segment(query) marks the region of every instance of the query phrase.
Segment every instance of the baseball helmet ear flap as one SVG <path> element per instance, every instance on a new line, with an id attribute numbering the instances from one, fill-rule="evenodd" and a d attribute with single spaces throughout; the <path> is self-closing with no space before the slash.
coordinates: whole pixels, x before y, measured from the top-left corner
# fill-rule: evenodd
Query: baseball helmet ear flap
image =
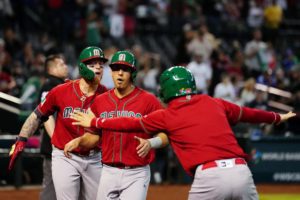
<path id="1" fill-rule="evenodd" d="M 105 63 L 109 59 L 105 58 L 105 57 L 103 52 L 101 48 L 91 46 L 91 47 L 84 48 L 80 54 L 78 62 L 79 70 L 80 75 L 84 78 L 88 80 L 93 80 L 95 76 L 94 72 L 87 67 L 86 63 L 89 61 L 96 59 L 98 59 L 104 62 Z"/>
<path id="2" fill-rule="evenodd" d="M 184 96 L 197 93 L 196 87 L 195 80 L 193 76 L 189 70 L 184 67 L 180 66 L 175 66 L 166 70 L 161 74 L 160 79 L 160 90 L 159 95 L 162 101 L 166 103 L 168 102 L 175 97 Z"/>
<path id="3" fill-rule="evenodd" d="M 94 72 L 92 70 L 88 69 L 87 65 L 83 63 L 81 63 L 80 61 L 79 66 L 80 75 L 84 78 L 88 80 L 93 80 L 95 76 Z"/>

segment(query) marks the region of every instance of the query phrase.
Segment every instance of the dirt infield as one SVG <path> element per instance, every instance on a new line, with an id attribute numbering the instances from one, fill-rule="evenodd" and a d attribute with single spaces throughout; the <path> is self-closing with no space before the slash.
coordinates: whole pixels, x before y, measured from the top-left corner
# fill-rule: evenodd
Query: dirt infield
<path id="1" fill-rule="evenodd" d="M 149 189 L 147 200 L 182 200 L 187 199 L 189 189 L 190 185 L 162 185 L 164 186 L 151 185 Z M 35 200 L 39 199 L 40 186 L 32 186 L 28 186 L 30 187 L 25 187 L 18 190 L 11 188 L 0 188 L 0 199 L 15 200 Z M 282 193 L 288 193 L 292 194 L 296 193 L 300 194 L 300 185 L 281 185 L 275 184 L 277 185 L 257 185 L 258 193 L 275 193 L 277 194 Z"/>

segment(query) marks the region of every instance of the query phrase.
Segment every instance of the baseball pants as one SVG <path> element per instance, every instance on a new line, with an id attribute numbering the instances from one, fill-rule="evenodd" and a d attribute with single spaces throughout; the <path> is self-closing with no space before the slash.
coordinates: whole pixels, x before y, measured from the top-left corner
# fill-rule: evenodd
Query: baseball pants
<path id="1" fill-rule="evenodd" d="M 210 199 L 219 200 L 223 200 L 227 199 L 234 200 L 258 200 L 258 195 L 254 183 L 251 172 L 246 164 L 235 165 L 234 159 L 228 159 L 229 164 L 226 166 L 219 166 L 212 168 L 202 170 L 202 165 L 198 165 L 191 188 L 188 199 L 191 200 L 212 200 Z"/>
<path id="2" fill-rule="evenodd" d="M 40 200 L 56 200 L 56 195 L 54 186 L 52 178 L 51 159 L 47 158 L 44 158 L 43 161 L 43 177 L 42 190 L 40 196 Z"/>
<path id="3" fill-rule="evenodd" d="M 130 169 L 122 169 L 105 165 L 103 165 L 102 175 L 100 181 L 99 187 L 98 189 L 97 200 L 145 200 L 147 195 L 148 187 L 150 182 L 150 178 L 151 174 L 149 165 L 143 167 L 139 167 Z"/>
<path id="4" fill-rule="evenodd" d="M 72 158 L 70 159 L 65 156 L 62 150 L 60 150 L 54 147 L 52 154 L 52 175 L 56 193 L 57 200 L 78 200 L 76 199 L 85 200 L 92 200 L 96 199 L 97 191 L 102 170 L 101 155 L 100 151 L 93 155 L 89 156 L 79 156 L 75 154 L 71 154 Z"/>

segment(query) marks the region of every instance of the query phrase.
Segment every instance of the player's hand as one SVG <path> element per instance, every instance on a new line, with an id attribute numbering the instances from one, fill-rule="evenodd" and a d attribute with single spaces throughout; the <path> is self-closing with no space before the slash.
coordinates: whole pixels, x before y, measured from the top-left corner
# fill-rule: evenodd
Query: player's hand
<path id="1" fill-rule="evenodd" d="M 18 137 L 16 143 L 13 145 L 12 146 L 10 151 L 9 154 L 10 159 L 8 169 L 10 172 L 13 168 L 15 163 L 15 161 L 17 158 L 21 153 L 24 149 L 26 144 L 27 138 L 23 137 Z"/>
<path id="2" fill-rule="evenodd" d="M 138 153 L 139 157 L 143 158 L 147 156 L 147 155 L 151 149 L 151 145 L 149 141 L 146 139 L 145 139 L 135 136 L 134 138 L 139 141 L 140 144 L 139 144 L 136 149 L 137 151 L 137 155 Z"/>
<path id="3" fill-rule="evenodd" d="M 296 116 L 296 113 L 294 113 L 290 111 L 291 112 L 289 112 L 285 114 L 279 114 L 281 119 L 280 122 L 283 122 L 288 120 L 288 119 Z"/>
<path id="4" fill-rule="evenodd" d="M 87 127 L 85 128 L 91 127 L 91 122 L 92 120 L 95 116 L 93 112 L 89 109 L 88 108 L 87 113 L 85 113 L 78 111 L 74 111 L 74 112 L 70 114 L 70 118 L 76 121 L 71 124 L 73 125 L 79 125 L 83 127 Z"/>
<path id="5" fill-rule="evenodd" d="M 70 141 L 65 145 L 64 150 L 64 154 L 67 158 L 71 158 L 72 157 L 70 153 L 71 152 L 75 149 L 79 147 L 81 137 L 77 137 L 79 138 L 76 138 Z"/>

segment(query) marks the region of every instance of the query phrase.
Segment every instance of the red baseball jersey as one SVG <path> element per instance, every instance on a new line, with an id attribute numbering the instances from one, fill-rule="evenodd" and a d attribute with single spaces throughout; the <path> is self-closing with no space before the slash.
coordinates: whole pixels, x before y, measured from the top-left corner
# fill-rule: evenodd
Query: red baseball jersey
<path id="1" fill-rule="evenodd" d="M 176 98 L 169 103 L 167 109 L 156 111 L 140 119 L 131 120 L 127 118 L 107 120 L 93 120 L 91 125 L 101 127 L 104 129 L 112 129 L 116 130 L 121 129 L 131 131 L 143 130 L 150 133 L 152 132 L 163 131 L 167 133 L 171 144 L 175 152 L 183 167 L 188 174 L 193 175 L 197 166 L 214 160 L 234 158 L 239 157 L 246 158 L 246 155 L 238 144 L 230 125 L 233 125 L 240 121 L 254 123 L 278 123 L 280 120 L 280 116 L 273 112 L 269 112 L 245 107 L 241 107 L 235 104 L 220 99 L 216 99 L 205 95 L 193 95 L 190 99 L 183 97 Z M 123 121 L 122 125 L 119 120 Z"/>
<path id="2" fill-rule="evenodd" d="M 140 118 L 154 111 L 162 108 L 162 107 L 158 99 L 152 94 L 141 89 L 136 87 L 130 94 L 120 99 L 115 94 L 113 89 L 97 97 L 94 104 L 91 107 L 91 109 L 97 117 L 104 119 L 108 118 L 123 117 L 136 117 Z M 136 136 L 147 139 L 151 136 L 143 131 L 135 132 L 131 134 L 128 134 L 122 131 L 114 131 L 102 130 L 102 162 L 105 164 L 123 164 L 129 166 L 142 166 L 146 165 L 150 163 L 154 160 L 155 155 L 153 150 L 150 151 L 148 155 L 144 158 L 140 158 L 136 152 L 136 148 L 139 144 L 138 140 L 134 139 L 134 136 Z"/>
<path id="3" fill-rule="evenodd" d="M 51 141 L 54 146 L 59 149 L 63 150 L 66 143 L 73 139 L 78 137 L 84 134 L 84 129 L 80 126 L 76 126 L 72 125 L 73 120 L 70 117 L 70 113 L 74 112 L 74 110 L 79 110 L 85 112 L 91 105 L 94 101 L 97 95 L 101 94 L 107 91 L 106 87 L 99 84 L 98 88 L 93 96 L 88 97 L 84 96 L 79 87 L 79 80 L 74 80 L 60 85 L 54 88 L 49 92 L 44 100 L 37 106 L 36 112 L 42 116 L 49 116 L 55 113 L 57 115 L 56 119 L 54 132 Z M 78 153 L 85 155 L 89 152 L 83 149 L 78 148 L 73 152 Z"/>

